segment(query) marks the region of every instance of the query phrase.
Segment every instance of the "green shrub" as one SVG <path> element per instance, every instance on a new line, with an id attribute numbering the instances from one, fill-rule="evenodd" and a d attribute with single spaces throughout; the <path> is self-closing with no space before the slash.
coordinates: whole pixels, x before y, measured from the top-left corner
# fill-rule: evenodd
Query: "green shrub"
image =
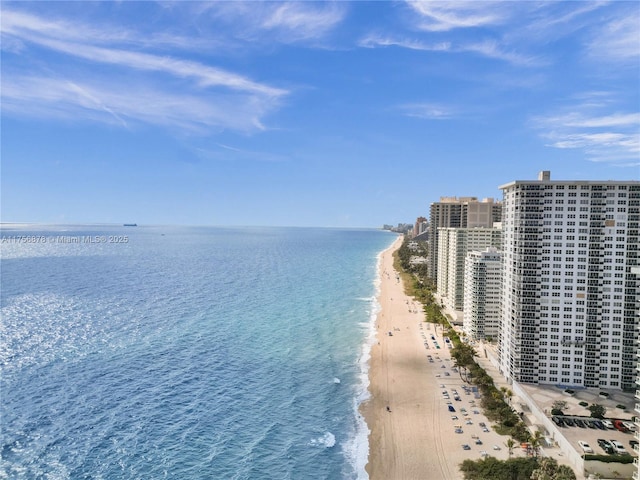
<path id="1" fill-rule="evenodd" d="M 591 460 L 600 461 L 606 463 L 617 463 L 626 464 L 633 463 L 634 457 L 627 455 L 604 455 L 586 454 L 584 458 L 587 460 Z"/>

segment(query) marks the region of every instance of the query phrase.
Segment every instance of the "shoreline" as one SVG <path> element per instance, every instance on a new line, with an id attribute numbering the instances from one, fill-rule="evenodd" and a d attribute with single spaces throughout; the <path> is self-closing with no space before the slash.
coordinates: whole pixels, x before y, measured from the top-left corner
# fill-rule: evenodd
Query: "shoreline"
<path id="1" fill-rule="evenodd" d="M 362 347 L 359 361 L 361 380 L 360 385 L 362 389 L 355 402 L 355 413 L 357 425 L 356 432 L 356 437 L 353 448 L 353 454 L 357 479 L 364 480 L 369 479 L 367 468 L 370 452 L 369 438 L 371 431 L 369 423 L 364 414 L 363 409 L 366 404 L 371 401 L 370 380 L 371 351 L 378 337 L 376 323 L 381 311 L 380 297 L 382 278 L 382 260 L 385 252 L 397 250 L 396 244 L 403 236 L 398 236 L 390 245 L 376 255 L 376 271 L 373 280 L 374 291 L 370 303 L 370 312 L 367 331 Z"/>
<path id="2" fill-rule="evenodd" d="M 375 334 L 369 352 L 368 386 L 369 396 L 358 408 L 369 430 L 368 443 L 368 456 L 365 470 L 370 480 L 458 480 L 461 476 L 458 465 L 466 459 L 479 459 L 487 453 L 499 459 L 507 459 L 506 438 L 489 429 L 485 430 L 479 423 L 491 424 L 476 405 L 476 399 L 453 368 L 448 345 L 440 329 L 425 321 L 422 305 L 405 294 L 402 279 L 393 267 L 393 253 L 402 245 L 403 237 L 399 236 L 380 256 L 378 270 L 379 286 L 377 301 L 379 308 L 374 324 Z M 456 410 L 452 413 L 448 410 L 449 405 Z M 468 445 L 470 449 L 463 449 L 462 445 Z"/>

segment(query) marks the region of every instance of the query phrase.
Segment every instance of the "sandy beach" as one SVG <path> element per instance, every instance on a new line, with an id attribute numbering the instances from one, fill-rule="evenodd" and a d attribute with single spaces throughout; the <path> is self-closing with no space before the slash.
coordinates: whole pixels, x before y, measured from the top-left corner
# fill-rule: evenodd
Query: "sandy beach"
<path id="1" fill-rule="evenodd" d="M 369 441 L 369 459 L 366 469 L 371 480 L 431 480 L 446 479 L 456 480 L 462 477 L 458 466 L 465 458 L 479 459 L 484 452 L 501 459 L 509 458 L 504 442 L 508 439 L 491 431 L 484 431 L 480 423 L 484 423 L 490 429 L 490 425 L 474 402 L 480 402 L 453 369 L 448 347 L 440 329 L 425 322 L 421 305 L 405 295 L 402 281 L 393 267 L 393 252 L 401 245 L 402 236 L 397 241 L 380 256 L 380 273 L 381 277 L 379 302 L 381 307 L 377 320 L 377 340 L 372 347 L 369 374 L 371 398 L 361 409 L 370 430 Z M 455 411 L 449 412 L 449 402 Z M 465 444 L 470 446 L 469 450 L 462 449 Z M 455 433 L 458 426 L 462 433 Z M 482 443 L 476 444 L 478 438 Z"/>

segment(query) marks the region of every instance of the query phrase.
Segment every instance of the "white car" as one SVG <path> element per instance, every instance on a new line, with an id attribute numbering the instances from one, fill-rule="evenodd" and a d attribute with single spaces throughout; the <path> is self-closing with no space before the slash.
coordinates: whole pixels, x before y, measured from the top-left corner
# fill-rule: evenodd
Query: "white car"
<path id="1" fill-rule="evenodd" d="M 631 422 L 626 422 L 626 420 L 623 424 L 629 431 L 634 432 L 635 430 L 635 424 Z"/>
<path id="2" fill-rule="evenodd" d="M 594 453 L 593 450 L 587 442 L 582 441 L 578 441 L 579 446 L 580 446 L 585 453 Z"/>
<path id="3" fill-rule="evenodd" d="M 610 442 L 613 446 L 615 453 L 623 455 L 628 454 L 628 453 L 625 449 L 623 444 L 621 442 L 612 439 Z"/>
<path id="4" fill-rule="evenodd" d="M 602 424 L 608 429 L 614 429 L 614 427 L 613 423 L 609 420 L 604 419 L 600 421 L 602 422 Z"/>

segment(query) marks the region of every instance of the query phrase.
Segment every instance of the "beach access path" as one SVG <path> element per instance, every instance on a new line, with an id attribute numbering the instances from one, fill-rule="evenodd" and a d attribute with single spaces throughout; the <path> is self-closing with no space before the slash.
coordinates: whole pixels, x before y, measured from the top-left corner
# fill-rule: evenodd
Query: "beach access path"
<path id="1" fill-rule="evenodd" d="M 458 466 L 464 459 L 479 459 L 485 453 L 501 459 L 507 459 L 506 437 L 499 435 L 492 430 L 489 422 L 480 411 L 479 400 L 454 371 L 447 344 L 442 335 L 442 329 L 424 321 L 422 306 L 404 293 L 404 286 L 400 277 L 393 267 L 393 253 L 402 244 L 402 236 L 381 254 L 379 268 L 381 277 L 379 297 L 380 309 L 376 322 L 377 337 L 371 349 L 369 376 L 371 398 L 360 407 L 369 428 L 369 457 L 366 469 L 371 480 L 459 480 L 462 476 Z M 485 423 L 490 431 L 484 431 L 478 423 Z M 448 411 L 448 401 L 456 411 Z M 454 390 L 461 400 L 454 400 Z M 456 426 L 460 427 L 461 433 L 455 433 Z M 513 456 L 523 454 L 516 449 Z M 469 450 L 462 449 L 464 444 L 469 445 Z M 475 444 L 477 438 L 483 444 Z"/>

